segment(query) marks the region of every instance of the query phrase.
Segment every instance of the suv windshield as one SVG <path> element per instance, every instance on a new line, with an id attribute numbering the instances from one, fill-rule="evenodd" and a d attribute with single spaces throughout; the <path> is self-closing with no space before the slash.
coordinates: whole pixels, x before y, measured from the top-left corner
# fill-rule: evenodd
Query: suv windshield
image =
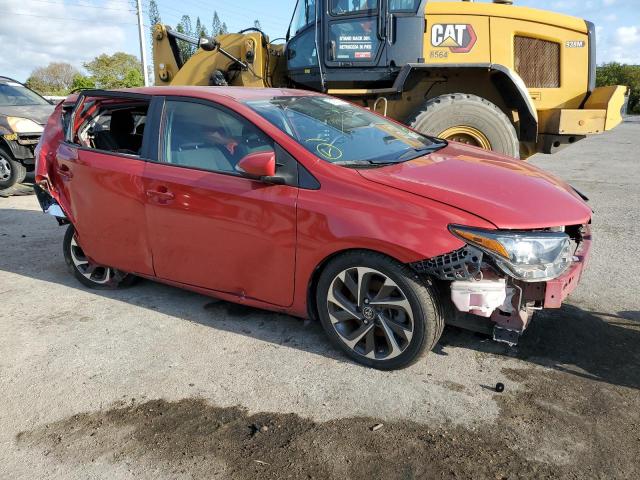
<path id="1" fill-rule="evenodd" d="M 432 152 L 446 145 L 445 141 L 420 134 L 400 125 L 340 99 L 323 96 L 282 96 L 269 99 L 246 101 L 247 105 L 281 130 L 295 139 L 308 150 L 324 160 L 332 163 L 351 166 L 360 165 L 376 165 L 403 162 Z"/>
<path id="2" fill-rule="evenodd" d="M 11 81 L 4 81 L 0 80 L 0 106 L 18 106 L 41 105 L 46 105 L 50 104 L 46 100 L 36 93 L 19 83 Z"/>

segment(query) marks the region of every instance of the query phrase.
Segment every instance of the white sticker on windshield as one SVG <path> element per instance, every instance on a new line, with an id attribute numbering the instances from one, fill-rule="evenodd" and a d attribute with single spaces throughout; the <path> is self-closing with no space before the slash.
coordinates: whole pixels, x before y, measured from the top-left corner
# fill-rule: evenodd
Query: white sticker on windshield
<path id="1" fill-rule="evenodd" d="M 5 84 L 10 86 L 17 87 L 22 87 L 24 86 L 20 84 L 15 82 L 8 82 Z"/>
<path id="2" fill-rule="evenodd" d="M 325 101 L 334 105 L 347 105 L 348 103 L 349 102 L 340 99 L 334 98 L 326 98 Z"/>

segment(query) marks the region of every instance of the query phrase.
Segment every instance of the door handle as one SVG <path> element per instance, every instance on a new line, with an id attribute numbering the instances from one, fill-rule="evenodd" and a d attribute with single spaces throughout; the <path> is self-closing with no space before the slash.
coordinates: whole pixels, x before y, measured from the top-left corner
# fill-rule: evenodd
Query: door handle
<path id="1" fill-rule="evenodd" d="M 331 40 L 329 43 L 330 47 L 329 58 L 330 56 L 329 60 L 335 61 L 337 56 L 336 49 L 336 42 L 335 40 Z"/>
<path id="2" fill-rule="evenodd" d="M 65 179 L 70 179 L 74 176 L 72 172 L 68 166 L 63 164 L 63 165 L 58 166 L 57 171 L 58 174 Z"/>
<path id="3" fill-rule="evenodd" d="M 147 190 L 146 193 L 147 197 L 151 198 L 153 197 L 157 198 L 161 200 L 172 200 L 175 198 L 173 193 L 165 189 L 161 189 L 157 190 Z"/>

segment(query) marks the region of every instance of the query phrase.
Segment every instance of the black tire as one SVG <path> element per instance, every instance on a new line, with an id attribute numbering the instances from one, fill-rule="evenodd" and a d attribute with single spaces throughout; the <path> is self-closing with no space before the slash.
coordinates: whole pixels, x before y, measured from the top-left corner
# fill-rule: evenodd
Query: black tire
<path id="1" fill-rule="evenodd" d="M 69 225 L 65 234 L 63 242 L 63 253 L 69 272 L 73 274 L 76 279 L 84 285 L 90 288 L 108 290 L 130 286 L 137 278 L 133 275 L 113 268 L 93 264 L 84 257 L 84 253 L 79 245 L 75 244 L 75 230 L 73 225 Z M 92 273 L 88 274 L 89 270 L 82 270 L 81 266 L 76 265 L 77 259 L 82 259 L 86 260 L 87 266 Z"/>
<path id="2" fill-rule="evenodd" d="M 433 348 L 441 336 L 444 326 L 444 318 L 436 291 L 408 267 L 382 254 L 368 251 L 353 251 L 338 256 L 330 261 L 323 270 L 320 276 L 316 292 L 316 303 L 320 321 L 331 342 L 358 363 L 381 370 L 391 370 L 404 368 L 415 362 L 426 352 Z M 402 301 L 407 301 L 411 309 L 412 335 L 409 341 L 396 335 L 394 341 L 405 341 L 400 354 L 391 358 L 384 358 L 385 350 L 378 345 L 388 343 L 388 337 L 384 336 L 384 329 L 381 325 L 381 318 L 376 316 L 374 321 L 370 319 L 373 339 L 371 349 L 365 336 L 355 345 L 349 346 L 338 332 L 339 327 L 335 327 L 331 319 L 336 319 L 337 312 L 330 313 L 329 291 L 341 282 L 335 283 L 343 273 L 355 271 L 359 266 L 376 272 L 369 274 L 372 279 L 368 282 L 380 282 L 384 276 L 391 280 L 399 290 Z M 368 328 L 365 325 L 364 309 L 361 309 L 361 320 L 349 319 L 335 325 L 342 325 L 346 322 L 354 322 L 353 332 Z M 374 305 L 377 296 L 369 300 L 363 299 L 361 303 L 364 307 Z M 363 288 L 370 291 L 362 279 Z M 367 297 L 369 293 L 364 293 L 361 297 Z M 372 353 L 376 358 L 369 358 Z M 341 285 L 346 288 L 346 282 Z M 358 337 L 357 331 L 353 337 Z M 385 314 L 388 322 L 389 315 Z M 387 326 L 386 331 L 391 332 Z"/>
<path id="3" fill-rule="evenodd" d="M 6 151 L 4 148 L 0 148 L 0 194 L 7 195 L 13 192 L 15 185 L 23 181 L 26 176 L 26 167 L 14 159 L 10 152 Z"/>
<path id="4" fill-rule="evenodd" d="M 407 123 L 416 130 L 427 135 L 438 137 L 448 129 L 460 126 L 470 127 L 481 132 L 489 143 L 491 150 L 519 159 L 519 141 L 515 128 L 507 116 L 494 103 L 475 95 L 459 93 L 451 93 L 430 99 Z"/>

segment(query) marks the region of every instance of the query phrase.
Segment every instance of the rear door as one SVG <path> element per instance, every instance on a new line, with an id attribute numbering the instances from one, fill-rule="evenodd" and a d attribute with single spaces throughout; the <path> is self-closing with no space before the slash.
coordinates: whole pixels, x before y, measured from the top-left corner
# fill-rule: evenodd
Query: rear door
<path id="1" fill-rule="evenodd" d="M 215 103 L 179 97 L 169 97 L 165 102 L 159 161 L 147 163 L 144 184 L 148 231 L 157 276 L 172 281 L 256 299 L 276 305 L 287 306 L 292 303 L 295 260 L 297 186 L 267 184 L 247 177 L 237 169 L 237 164 L 244 155 L 258 151 L 276 149 L 278 168 L 296 168 L 295 162 L 266 135 L 245 118 Z"/>
<path id="2" fill-rule="evenodd" d="M 70 215 L 78 236 L 78 240 L 86 254 L 96 262 L 129 272 L 152 275 L 153 271 L 145 224 L 145 199 L 142 181 L 145 161 L 148 157 L 146 136 L 142 133 L 151 100 L 149 96 L 127 93 L 98 92 L 80 96 L 67 127 L 65 142 L 61 143 L 55 154 L 54 182 L 62 194 L 61 202 Z M 119 121 L 110 122 L 115 111 Z"/>

